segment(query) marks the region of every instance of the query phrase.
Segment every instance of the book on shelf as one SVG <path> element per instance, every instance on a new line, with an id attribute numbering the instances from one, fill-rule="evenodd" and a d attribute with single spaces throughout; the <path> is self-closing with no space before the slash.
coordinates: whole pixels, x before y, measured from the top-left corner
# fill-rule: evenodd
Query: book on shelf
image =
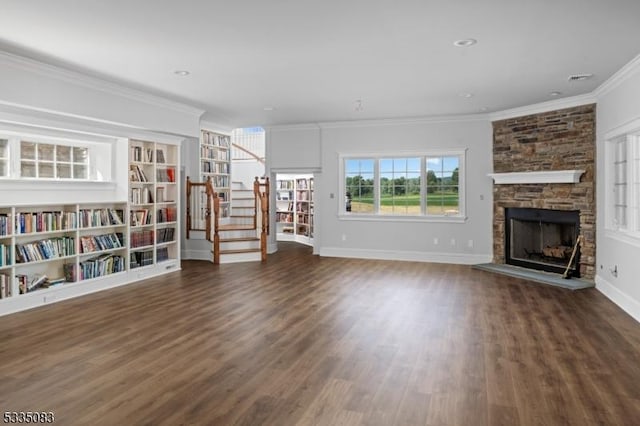
<path id="1" fill-rule="evenodd" d="M 1 213 L 0 214 L 0 236 L 5 236 L 10 234 L 11 230 L 10 218 L 7 214 Z"/>
<path id="2" fill-rule="evenodd" d="M 157 230 L 156 235 L 156 242 L 159 243 L 171 242 L 175 240 L 174 239 L 175 228 L 161 228 Z"/>
<path id="3" fill-rule="evenodd" d="M 164 150 L 160 149 L 156 149 L 156 162 L 159 163 L 166 163 L 165 159 Z"/>
<path id="4" fill-rule="evenodd" d="M 132 182 L 148 182 L 148 179 L 144 171 L 140 166 L 136 164 L 131 164 L 130 167 L 129 175 L 131 183 Z"/>
<path id="5" fill-rule="evenodd" d="M 132 146 L 131 149 L 131 161 L 134 162 L 143 162 L 143 148 L 140 146 Z"/>
<path id="6" fill-rule="evenodd" d="M 53 238 L 22 244 L 15 244 L 16 258 L 16 263 L 25 263 L 37 261 L 46 260 L 74 255 L 75 253 L 75 238 L 66 236 L 63 237 Z"/>
<path id="7" fill-rule="evenodd" d="M 165 202 L 165 188 L 163 187 L 157 187 L 156 190 L 156 201 L 157 203 L 161 203 Z"/>
<path id="8" fill-rule="evenodd" d="M 0 299 L 6 298 L 12 296 L 12 288 L 11 277 L 8 275 L 4 274 L 0 274 Z"/>
<path id="9" fill-rule="evenodd" d="M 82 228 L 97 227 L 113 225 L 123 225 L 124 215 L 124 210 L 120 209 L 104 208 L 100 209 L 80 209 L 80 227 Z"/>

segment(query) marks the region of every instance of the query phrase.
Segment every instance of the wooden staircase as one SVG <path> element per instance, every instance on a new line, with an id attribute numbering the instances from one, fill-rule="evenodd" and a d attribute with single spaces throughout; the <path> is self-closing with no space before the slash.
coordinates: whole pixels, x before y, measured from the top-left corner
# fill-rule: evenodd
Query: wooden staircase
<path id="1" fill-rule="evenodd" d="M 230 217 L 222 222 L 216 209 L 214 196 L 213 221 L 211 229 L 213 235 L 212 244 L 213 263 L 230 263 L 266 260 L 266 235 L 268 231 L 268 178 L 264 184 L 256 178 L 253 189 L 249 189 L 242 182 L 232 182 L 230 199 L 231 205 Z M 258 207 L 259 203 L 265 203 L 264 209 Z M 260 190 L 265 187 L 265 192 Z"/>

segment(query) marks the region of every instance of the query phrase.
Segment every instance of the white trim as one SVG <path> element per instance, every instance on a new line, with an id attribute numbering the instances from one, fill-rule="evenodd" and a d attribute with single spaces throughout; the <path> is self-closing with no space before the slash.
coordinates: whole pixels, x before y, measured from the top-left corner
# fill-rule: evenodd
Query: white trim
<path id="1" fill-rule="evenodd" d="M 621 136 L 627 135 L 629 133 L 634 133 L 640 131 L 640 118 L 636 118 L 627 122 L 612 129 L 605 133 L 604 138 L 606 140 L 615 139 Z"/>
<path id="2" fill-rule="evenodd" d="M 267 132 L 272 131 L 276 132 L 280 131 L 301 130 L 319 130 L 320 126 L 316 123 L 302 123 L 300 124 L 286 124 L 282 125 L 262 126 L 266 133 Z"/>
<path id="3" fill-rule="evenodd" d="M 596 289 L 637 321 L 640 322 L 640 302 L 634 299 L 600 276 L 595 276 Z"/>
<path id="4" fill-rule="evenodd" d="M 200 132 L 205 131 L 222 134 L 230 137 L 232 132 L 234 130 L 232 127 L 228 126 L 221 125 L 210 121 L 202 120 L 200 122 Z"/>
<path id="5" fill-rule="evenodd" d="M 566 98 L 543 102 L 535 104 L 496 112 L 489 114 L 491 122 L 507 119 L 542 113 L 596 103 L 598 98 L 592 93 L 580 95 Z"/>
<path id="6" fill-rule="evenodd" d="M 493 178 L 495 184 L 541 184 L 550 183 L 577 183 L 580 181 L 580 177 L 586 170 L 563 170 L 561 171 L 548 171 L 526 172 L 494 173 L 487 174 L 489 177 Z"/>
<path id="7" fill-rule="evenodd" d="M 48 64 L 28 58 L 19 56 L 6 52 L 0 51 L 0 60 L 24 70 L 51 77 L 67 82 L 97 90 L 132 100 L 146 103 L 150 105 L 158 106 L 179 112 L 193 115 L 199 117 L 207 111 L 189 105 L 118 84 L 102 79 L 61 67 Z"/>
<path id="8" fill-rule="evenodd" d="M 362 259 L 383 260 L 408 261 L 455 264 L 472 265 L 492 262 L 493 254 L 468 254 L 452 253 L 430 252 L 404 251 L 388 250 L 362 249 L 355 249 L 335 247 L 322 247 L 319 252 L 320 256 L 327 257 L 357 258 Z"/>
<path id="9" fill-rule="evenodd" d="M 437 223 L 465 223 L 469 217 L 466 216 L 450 216 L 442 215 L 444 216 L 428 215 L 421 216 L 409 215 L 395 215 L 373 214 L 369 214 L 349 213 L 345 212 L 337 215 L 338 220 L 349 221 L 365 221 L 392 222 L 396 223 L 401 222 L 414 222 Z"/>
<path id="10" fill-rule="evenodd" d="M 489 121 L 489 114 L 481 113 L 483 114 L 440 115 L 419 117 L 380 119 L 347 121 L 323 122 L 316 123 L 321 129 L 340 128 L 364 127 L 385 126 L 394 126 L 412 124 L 435 123 L 465 122 L 474 121 Z"/>
<path id="11" fill-rule="evenodd" d="M 197 260 L 212 261 L 213 257 L 211 250 L 201 250 L 187 249 L 182 251 L 182 256 L 181 254 L 183 260 Z"/>
<path id="12" fill-rule="evenodd" d="M 411 124 L 434 123 L 464 122 L 475 121 L 489 121 L 490 115 L 485 113 L 480 114 L 472 114 L 432 116 L 397 118 L 362 120 L 350 120 L 325 122 L 263 126 L 266 131 L 310 130 L 341 128 L 368 127 L 381 126 L 394 126 Z"/>
<path id="13" fill-rule="evenodd" d="M 640 54 L 626 64 L 592 92 L 598 98 L 606 95 L 640 70 Z"/>
<path id="14" fill-rule="evenodd" d="M 94 181 L 82 180 L 60 179 L 21 178 L 17 179 L 2 178 L 0 181 L 2 185 L 2 191 L 49 191 L 54 192 L 87 191 L 91 192 L 98 191 L 116 191 L 118 184 L 113 181 Z M 115 201 L 122 202 L 127 202 L 126 198 Z M 80 203 L 85 203 L 85 201 L 80 201 Z"/>

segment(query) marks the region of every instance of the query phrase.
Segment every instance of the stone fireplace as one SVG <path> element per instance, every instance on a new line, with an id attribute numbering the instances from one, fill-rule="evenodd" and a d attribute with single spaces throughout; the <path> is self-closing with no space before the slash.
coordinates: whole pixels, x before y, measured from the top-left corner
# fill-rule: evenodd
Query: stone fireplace
<path id="1" fill-rule="evenodd" d="M 576 107 L 501 120 L 493 122 L 494 204 L 494 221 L 493 225 L 494 243 L 494 264 L 510 264 L 559 273 L 563 273 L 569 260 L 568 246 L 572 249 L 579 234 L 583 237 L 577 253 L 573 275 L 592 281 L 595 273 L 595 103 Z M 555 249 L 555 255 L 550 255 L 549 247 Z M 514 239 L 514 230 L 518 235 Z"/>

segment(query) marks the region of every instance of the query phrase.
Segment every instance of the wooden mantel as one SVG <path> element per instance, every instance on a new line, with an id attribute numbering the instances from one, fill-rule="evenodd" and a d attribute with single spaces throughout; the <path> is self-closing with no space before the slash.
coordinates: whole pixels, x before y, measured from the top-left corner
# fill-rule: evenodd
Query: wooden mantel
<path id="1" fill-rule="evenodd" d="M 487 175 L 494 179 L 494 184 L 534 184 L 557 183 L 577 183 L 580 181 L 580 177 L 586 170 L 562 170 L 560 171 L 546 171 L 524 172 L 496 173 L 491 173 Z"/>

